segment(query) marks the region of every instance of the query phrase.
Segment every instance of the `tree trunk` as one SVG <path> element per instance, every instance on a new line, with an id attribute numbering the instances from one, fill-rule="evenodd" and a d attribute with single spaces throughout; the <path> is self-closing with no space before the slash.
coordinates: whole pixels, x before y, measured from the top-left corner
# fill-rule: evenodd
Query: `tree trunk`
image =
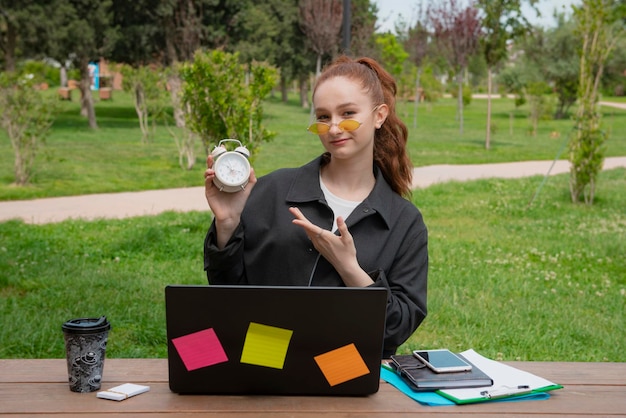
<path id="1" fill-rule="evenodd" d="M 491 125 L 492 99 L 491 94 L 492 96 L 492 71 L 491 67 L 488 67 L 488 85 L 487 108 L 487 121 L 486 136 L 485 147 L 488 151 L 490 149 L 491 131 Z"/>
<path id="2" fill-rule="evenodd" d="M 460 134 L 463 135 L 463 73 L 462 69 L 457 73 L 458 92 L 457 111 L 458 109 L 459 124 Z"/>
<path id="3" fill-rule="evenodd" d="M 171 101 L 173 109 L 173 114 L 176 126 L 179 128 L 185 128 L 185 117 L 180 98 L 180 93 L 182 86 L 182 81 L 177 73 L 168 77 L 168 84 L 170 89 Z"/>
<path id="4" fill-rule="evenodd" d="M 91 81 L 88 68 L 88 63 L 84 62 L 81 66 L 81 80 L 79 85 L 81 93 L 81 115 L 88 118 L 89 127 L 92 129 L 98 129 L 96 118 L 93 96 L 91 90 Z"/>
<path id="5" fill-rule="evenodd" d="M 3 48 L 5 65 L 5 71 L 10 73 L 15 71 L 15 53 L 17 42 L 17 29 L 12 22 L 8 19 L 6 19 L 6 39 L 5 48 Z"/>
<path id="6" fill-rule="evenodd" d="M 308 75 L 305 73 L 301 73 L 298 80 L 299 82 L 299 90 L 300 100 L 302 108 L 307 109 L 309 108 L 308 91 Z"/>
<path id="7" fill-rule="evenodd" d="M 417 70 L 415 86 L 415 93 L 414 114 L 413 129 L 417 129 L 418 108 L 420 100 L 421 100 L 420 87 L 421 68 L 418 68 Z"/>
<path id="8" fill-rule="evenodd" d="M 287 82 L 286 78 L 282 75 L 280 77 L 281 101 L 285 103 L 288 101 L 288 89 Z"/>
<path id="9" fill-rule="evenodd" d="M 321 68 L 322 54 L 318 54 L 317 56 L 316 65 L 316 69 L 315 78 L 317 79 L 321 73 Z"/>
<path id="10" fill-rule="evenodd" d="M 61 87 L 67 87 L 68 80 L 67 73 L 67 69 L 64 63 L 60 68 L 60 79 Z"/>

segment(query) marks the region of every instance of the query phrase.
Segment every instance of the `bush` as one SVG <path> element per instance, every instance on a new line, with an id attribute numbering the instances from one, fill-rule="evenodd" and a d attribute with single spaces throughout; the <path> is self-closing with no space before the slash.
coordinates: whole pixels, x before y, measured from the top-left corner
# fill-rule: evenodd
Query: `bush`
<path id="1" fill-rule="evenodd" d="M 50 86 L 60 86 L 60 70 L 52 65 L 43 61 L 27 60 L 22 63 L 18 67 L 18 73 L 21 75 L 32 75 L 32 81 L 36 84 L 46 83 Z"/>

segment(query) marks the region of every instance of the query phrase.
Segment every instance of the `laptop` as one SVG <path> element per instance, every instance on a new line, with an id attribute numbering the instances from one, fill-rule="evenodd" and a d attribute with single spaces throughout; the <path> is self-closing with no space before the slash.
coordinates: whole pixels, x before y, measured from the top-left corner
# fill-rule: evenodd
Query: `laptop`
<path id="1" fill-rule="evenodd" d="M 169 381 L 170 391 L 182 394 L 344 395 L 356 396 L 378 392 L 388 289 L 380 288 L 300 287 L 189 285 L 170 285 L 165 288 Z"/>

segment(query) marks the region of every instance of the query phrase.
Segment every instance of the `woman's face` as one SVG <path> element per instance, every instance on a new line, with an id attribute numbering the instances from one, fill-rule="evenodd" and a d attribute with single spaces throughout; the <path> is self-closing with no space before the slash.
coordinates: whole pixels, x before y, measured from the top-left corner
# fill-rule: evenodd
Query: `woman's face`
<path id="1" fill-rule="evenodd" d="M 342 159 L 365 158 L 373 159 L 374 132 L 383 124 L 389 110 L 385 104 L 376 106 L 368 94 L 362 88 L 359 83 L 345 77 L 333 77 L 318 85 L 314 97 L 315 116 L 317 122 L 324 122 L 331 125 L 330 130 L 326 133 L 318 135 L 323 145 L 333 158 Z M 357 129 L 352 131 L 343 131 L 338 125 L 341 120 L 352 119 L 362 123 Z"/>

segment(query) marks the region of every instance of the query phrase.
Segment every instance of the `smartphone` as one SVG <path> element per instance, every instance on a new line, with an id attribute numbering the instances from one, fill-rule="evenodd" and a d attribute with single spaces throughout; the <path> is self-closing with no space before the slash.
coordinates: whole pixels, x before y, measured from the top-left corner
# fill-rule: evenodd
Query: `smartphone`
<path id="1" fill-rule="evenodd" d="M 428 367 L 436 373 L 443 373 L 468 371 L 472 369 L 472 366 L 455 354 L 446 349 L 437 349 L 435 350 L 419 350 L 413 351 L 413 355 L 424 363 Z"/>

